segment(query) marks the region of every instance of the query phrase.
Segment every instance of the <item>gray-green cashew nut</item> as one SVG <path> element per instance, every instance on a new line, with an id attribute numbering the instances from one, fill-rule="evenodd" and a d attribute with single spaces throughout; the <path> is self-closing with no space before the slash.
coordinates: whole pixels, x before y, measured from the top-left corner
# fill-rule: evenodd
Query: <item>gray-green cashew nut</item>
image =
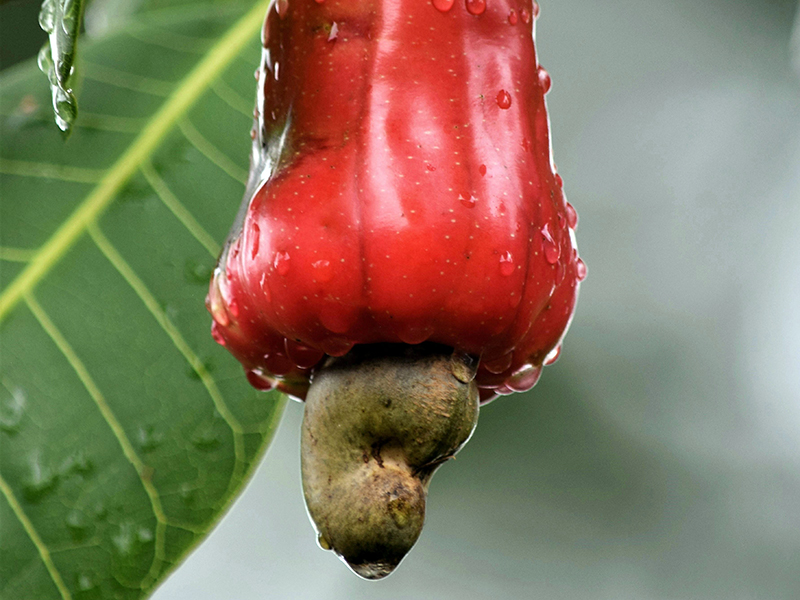
<path id="1" fill-rule="evenodd" d="M 337 553 L 359 576 L 377 580 L 390 574 L 416 542 L 423 527 L 427 488 L 434 471 L 466 443 L 478 422 L 478 392 L 474 381 L 476 360 L 440 345 L 424 344 L 417 346 L 393 345 L 358 345 L 346 357 L 330 358 L 314 377 L 306 401 L 301 440 L 302 476 L 307 509 L 318 530 L 320 545 Z"/>

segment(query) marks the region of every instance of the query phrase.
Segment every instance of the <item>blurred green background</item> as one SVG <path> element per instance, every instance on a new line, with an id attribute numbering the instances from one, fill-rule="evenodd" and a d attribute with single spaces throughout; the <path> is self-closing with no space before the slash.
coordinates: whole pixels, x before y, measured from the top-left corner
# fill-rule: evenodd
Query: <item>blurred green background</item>
<path id="1" fill-rule="evenodd" d="M 156 600 L 251 599 L 545 598 L 550 599 L 800 599 L 800 76 L 800 28 L 795 0 L 542 0 L 537 36 L 540 60 L 554 78 L 549 101 L 555 157 L 569 198 L 581 215 L 577 236 L 589 273 L 562 356 L 531 393 L 503 398 L 483 409 L 475 437 L 457 458 L 440 471 L 432 482 L 425 533 L 397 573 L 379 584 L 360 581 L 332 556 L 318 549 L 303 504 L 299 478 L 298 433 L 303 406 L 291 403 L 267 458 L 242 497 L 211 536 L 155 594 Z M 0 62 L 3 67 L 35 54 L 45 36 L 36 28 L 37 1 L 13 0 L 0 4 Z"/>

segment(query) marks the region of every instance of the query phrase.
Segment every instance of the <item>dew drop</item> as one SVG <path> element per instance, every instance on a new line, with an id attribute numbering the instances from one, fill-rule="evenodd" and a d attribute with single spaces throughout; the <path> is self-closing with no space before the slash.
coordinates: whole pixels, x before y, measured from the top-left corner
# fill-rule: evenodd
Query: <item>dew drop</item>
<path id="1" fill-rule="evenodd" d="M 544 365 L 547 366 L 554 364 L 558 359 L 560 357 L 562 346 L 563 345 L 559 344 L 547 354 L 544 360 Z"/>
<path id="2" fill-rule="evenodd" d="M 318 544 L 320 548 L 327 551 L 332 549 L 332 547 L 326 538 L 321 534 L 319 534 L 317 540 Z"/>
<path id="3" fill-rule="evenodd" d="M 289 272 L 290 268 L 290 255 L 286 252 L 277 252 L 273 264 L 274 268 L 278 274 L 282 276 L 286 276 Z"/>
<path id="4" fill-rule="evenodd" d="M 251 259 L 255 259 L 258 253 L 260 244 L 260 227 L 254 220 L 251 224 L 251 231 L 250 235 L 251 239 L 251 249 L 250 253 Z"/>
<path id="5" fill-rule="evenodd" d="M 239 309 L 238 304 L 235 299 L 231 299 L 229 303 L 228 304 L 228 310 L 233 317 L 236 318 L 239 316 Z"/>
<path id="6" fill-rule="evenodd" d="M 133 523 L 129 521 L 123 521 L 119 526 L 118 530 L 111 536 L 112 543 L 117 554 L 122 557 L 129 557 L 134 551 L 135 536 Z"/>
<path id="7" fill-rule="evenodd" d="M 333 278 L 334 274 L 333 268 L 329 260 L 319 260 L 312 263 L 312 266 L 314 270 L 314 279 L 318 282 L 328 282 Z"/>
<path id="8" fill-rule="evenodd" d="M 536 367 L 530 365 L 526 365 L 512 375 L 505 383 L 504 387 L 514 392 L 525 392 L 533 388 L 540 378 L 542 370 L 542 366 Z M 503 392 L 498 390 L 501 395 Z"/>
<path id="9" fill-rule="evenodd" d="M 189 507 L 193 506 L 196 502 L 197 498 L 197 489 L 189 483 L 185 482 L 180 485 L 179 489 L 178 494 L 181 500 L 185 506 Z"/>
<path id="10" fill-rule="evenodd" d="M 429 163 L 426 163 L 425 165 L 427 170 L 431 172 L 435 171 L 436 169 L 437 168 L 433 165 Z"/>
<path id="11" fill-rule="evenodd" d="M 548 222 L 541 231 L 544 241 L 544 252 L 546 260 L 550 264 L 555 264 L 558 260 L 560 256 L 560 247 L 556 244 L 549 228 L 550 226 Z"/>
<path id="12" fill-rule="evenodd" d="M 85 598 L 99 598 L 99 592 L 98 585 L 89 573 L 79 573 L 76 578 L 76 583 L 77 597 L 82 600 Z"/>
<path id="13" fill-rule="evenodd" d="M 193 446 L 204 452 L 209 452 L 215 450 L 220 446 L 220 440 L 219 436 L 215 431 L 214 424 L 213 422 L 206 425 L 199 431 L 195 433 L 191 439 Z"/>
<path id="14" fill-rule="evenodd" d="M 582 281 L 586 278 L 587 274 L 587 267 L 585 263 L 582 259 L 578 258 L 576 265 L 576 274 L 578 281 Z"/>
<path id="15" fill-rule="evenodd" d="M 17 387 L 12 390 L 8 390 L 10 393 L 10 397 L 4 398 L 0 406 L 0 429 L 5 432 L 11 434 L 16 433 L 19 429 L 23 418 L 27 400 L 26 396 L 22 389 Z M 7 390 L 6 382 L 3 380 L 3 387 Z"/>
<path id="16" fill-rule="evenodd" d="M 423 325 L 409 325 L 398 329 L 397 334 L 400 340 L 404 343 L 411 345 L 420 344 L 430 338 L 434 331 L 432 327 Z"/>
<path id="17" fill-rule="evenodd" d="M 508 21 L 510 25 L 516 25 L 518 21 L 518 18 L 515 10 L 511 9 L 508 15 Z"/>
<path id="18" fill-rule="evenodd" d="M 161 444 L 163 440 L 163 434 L 157 431 L 154 425 L 146 425 L 139 426 L 136 435 L 136 440 L 143 453 L 148 453 L 158 448 Z"/>
<path id="19" fill-rule="evenodd" d="M 226 341 L 220 329 L 220 325 L 215 321 L 211 324 L 211 333 L 212 337 L 218 344 L 222 346 L 226 346 Z"/>
<path id="20" fill-rule="evenodd" d="M 530 152 L 532 147 L 532 145 L 531 141 L 527 138 L 523 138 L 521 145 L 523 149 L 524 152 Z"/>
<path id="21" fill-rule="evenodd" d="M 287 13 L 289 8 L 289 0 L 277 0 L 276 5 L 276 10 L 279 16 L 279 17 L 283 18 Z"/>
<path id="22" fill-rule="evenodd" d="M 503 276 L 510 276 L 514 272 L 515 268 L 513 257 L 510 251 L 507 251 L 501 254 L 499 261 L 500 265 L 500 271 Z"/>
<path id="23" fill-rule="evenodd" d="M 260 391 L 269 391 L 275 387 L 275 380 L 267 375 L 260 369 L 254 369 L 246 372 L 246 377 L 251 386 Z"/>
<path id="24" fill-rule="evenodd" d="M 441 12 L 444 13 L 448 12 L 454 4 L 454 0 L 432 0 L 432 3 L 435 8 Z"/>
<path id="25" fill-rule="evenodd" d="M 487 168 L 485 164 L 481 164 L 479 167 L 479 173 L 482 177 L 486 175 L 487 169 Z"/>
<path id="26" fill-rule="evenodd" d="M 256 128 L 254 127 L 250 130 L 250 134 L 251 140 L 255 140 L 255 139 L 257 135 Z"/>
<path id="27" fill-rule="evenodd" d="M 214 271 L 210 288 L 206 300 L 206 306 L 216 323 L 223 327 L 226 327 L 231 323 L 225 305 L 222 288 L 225 284 L 226 278 L 221 268 L 217 267 Z"/>
<path id="28" fill-rule="evenodd" d="M 512 101 L 510 94 L 505 90 L 501 89 L 496 96 L 496 100 L 498 107 L 505 110 L 510 108 Z"/>
<path id="29" fill-rule="evenodd" d="M 469 13 L 476 16 L 483 14 L 486 9 L 486 0 L 465 0 L 466 8 Z"/>
<path id="30" fill-rule="evenodd" d="M 483 368 L 490 373 L 495 374 L 499 374 L 505 372 L 511 365 L 513 357 L 513 353 L 509 353 L 487 361 L 483 361 L 482 364 Z"/>
<path id="31" fill-rule="evenodd" d="M 329 42 L 335 42 L 338 37 L 338 30 L 339 28 L 337 23 L 333 21 L 327 40 Z"/>
<path id="32" fill-rule="evenodd" d="M 539 83 L 543 90 L 544 95 L 548 93 L 551 87 L 551 78 L 549 74 L 543 67 L 539 67 L 538 74 Z"/>
<path id="33" fill-rule="evenodd" d="M 554 177 L 556 185 L 560 188 L 563 188 L 563 178 L 559 175 L 561 174 L 556 173 Z"/>
<path id="34" fill-rule="evenodd" d="M 530 11 L 527 10 L 529 9 L 524 8 L 520 10 L 520 16 L 524 24 L 529 24 L 531 20 L 531 16 Z"/>
<path id="35" fill-rule="evenodd" d="M 459 193 L 458 199 L 462 205 L 468 208 L 474 208 L 477 203 L 477 198 L 473 195 L 465 192 Z"/>
<path id="36" fill-rule="evenodd" d="M 572 205 L 567 201 L 566 208 L 566 216 L 569 227 L 573 230 L 577 228 L 578 220 L 578 216 L 576 211 Z"/>
<path id="37" fill-rule="evenodd" d="M 330 337 L 323 341 L 320 345 L 323 351 L 327 354 L 334 357 L 340 357 L 345 355 L 353 347 L 354 343 L 344 338 Z"/>
<path id="38" fill-rule="evenodd" d="M 532 4 L 533 13 L 533 19 L 538 18 L 540 10 L 538 3 L 534 0 Z"/>
<path id="39" fill-rule="evenodd" d="M 25 498 L 28 502 L 34 503 L 38 502 L 55 490 L 58 483 L 59 478 L 58 474 L 54 472 L 47 466 L 43 464 L 40 451 L 36 450 L 31 456 L 29 460 L 29 474 L 23 486 L 23 491 Z"/>
<path id="40" fill-rule="evenodd" d="M 304 345 L 286 338 L 284 341 L 284 345 L 287 355 L 298 368 L 310 368 L 317 364 L 322 359 L 325 354 L 321 351 Z"/>
<path id="41" fill-rule="evenodd" d="M 74 509 L 67 515 L 65 523 L 68 530 L 73 540 L 80 541 L 86 537 L 89 527 L 89 521 L 84 513 L 76 509 Z"/>

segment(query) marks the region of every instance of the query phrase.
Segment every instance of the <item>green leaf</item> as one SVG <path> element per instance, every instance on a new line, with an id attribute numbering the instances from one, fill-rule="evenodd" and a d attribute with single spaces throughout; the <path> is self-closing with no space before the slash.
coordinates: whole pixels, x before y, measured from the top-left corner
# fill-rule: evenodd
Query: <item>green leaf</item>
<path id="1" fill-rule="evenodd" d="M 48 35 L 48 40 L 39 53 L 38 61 L 39 67 L 48 77 L 50 83 L 53 109 L 56 123 L 61 130 L 68 134 L 77 116 L 77 101 L 71 87 L 71 81 L 74 70 L 75 57 L 83 9 L 85 4 L 84 0 L 43 0 L 38 23 Z"/>
<path id="2" fill-rule="evenodd" d="M 0 76 L 0 394 L 0 524 L 0 598 L 47 600 L 51 598 L 140 598 L 146 596 L 212 528 L 253 471 L 272 435 L 285 403 L 281 395 L 257 393 L 246 383 L 239 364 L 209 336 L 210 319 L 203 305 L 210 272 L 243 193 L 252 124 L 253 71 L 259 60 L 258 32 L 268 3 L 255 6 L 204 4 L 142 13 L 124 27 L 83 47 L 82 116 L 66 143 L 50 124 L 49 93 L 32 63 Z"/>

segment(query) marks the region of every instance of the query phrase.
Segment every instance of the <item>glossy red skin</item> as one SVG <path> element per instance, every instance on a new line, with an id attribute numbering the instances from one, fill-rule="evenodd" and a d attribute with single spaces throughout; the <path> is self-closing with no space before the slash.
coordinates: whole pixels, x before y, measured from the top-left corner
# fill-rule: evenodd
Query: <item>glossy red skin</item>
<path id="1" fill-rule="evenodd" d="M 559 344 L 569 324 L 578 294 L 577 254 L 568 221 L 566 201 L 552 163 L 545 100 L 550 77 L 537 64 L 532 31 L 534 19 L 508 17 L 539 12 L 529 1 L 488 0 L 483 14 L 470 15 L 463 0 L 444 13 L 425 0 L 281 0 L 270 9 L 264 29 L 265 50 L 259 77 L 259 102 L 249 194 L 211 287 L 209 307 L 215 318 L 214 334 L 244 365 L 253 383 L 265 388 L 275 385 L 302 399 L 315 361 L 327 354 L 342 355 L 355 343 L 434 341 L 482 358 L 477 378 L 483 399 L 532 386 L 547 354 Z M 305 360 L 291 360 L 303 351 Z"/>

